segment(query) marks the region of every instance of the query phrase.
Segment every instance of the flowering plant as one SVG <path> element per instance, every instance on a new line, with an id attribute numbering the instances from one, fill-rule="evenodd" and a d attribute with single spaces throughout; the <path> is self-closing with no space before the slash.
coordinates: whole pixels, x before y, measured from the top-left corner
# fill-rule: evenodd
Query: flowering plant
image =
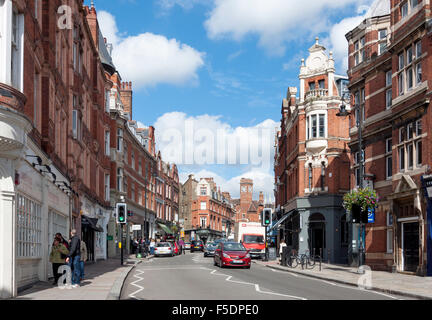
<path id="1" fill-rule="evenodd" d="M 355 204 L 359 205 L 362 209 L 362 211 L 366 211 L 369 209 L 374 209 L 378 207 L 379 198 L 378 197 L 375 190 L 368 188 L 360 189 L 345 194 L 343 201 L 343 207 L 347 210 L 351 212 L 352 210 L 352 205 Z"/>

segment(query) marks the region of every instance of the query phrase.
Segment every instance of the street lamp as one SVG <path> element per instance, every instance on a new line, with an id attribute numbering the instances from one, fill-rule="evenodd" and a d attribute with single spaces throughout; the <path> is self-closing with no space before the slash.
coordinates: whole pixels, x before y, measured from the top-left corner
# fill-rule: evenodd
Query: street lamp
<path id="1" fill-rule="evenodd" d="M 358 101 L 355 100 L 354 110 L 357 111 L 358 116 L 356 120 L 356 124 L 358 128 L 358 133 L 359 155 L 359 188 L 363 190 L 364 180 L 364 167 L 363 146 L 362 135 L 363 111 L 363 107 L 361 103 L 359 106 Z M 363 264 L 363 254 L 364 250 L 363 235 L 363 230 L 364 226 L 362 221 L 360 221 L 360 232 L 359 255 L 359 266 L 358 273 L 364 274 L 364 270 L 360 268 Z M 340 112 L 336 114 L 339 117 L 346 117 L 352 113 L 346 110 L 346 99 L 349 99 L 351 96 L 350 92 L 344 92 L 341 97 L 342 103 L 340 107 Z"/>

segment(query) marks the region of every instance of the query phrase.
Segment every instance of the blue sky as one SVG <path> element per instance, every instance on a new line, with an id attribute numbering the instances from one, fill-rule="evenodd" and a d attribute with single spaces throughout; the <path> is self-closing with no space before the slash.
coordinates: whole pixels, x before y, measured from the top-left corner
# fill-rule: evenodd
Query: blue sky
<path id="1" fill-rule="evenodd" d="M 257 130 L 257 126 L 272 130 L 279 124 L 281 104 L 289 86 L 298 86 L 298 75 L 301 58 L 307 58 L 308 48 L 313 45 L 317 35 L 326 47 L 334 51 L 339 74 L 345 74 L 346 64 L 346 41 L 343 35 L 362 20 L 373 0 L 311 0 L 307 2 L 291 0 L 124 0 L 96 0 L 95 4 L 103 33 L 114 46 L 113 59 L 124 81 L 133 81 L 134 93 L 133 118 L 145 125 L 155 125 L 158 136 L 158 146 L 163 152 L 169 144 L 160 137 L 169 128 L 174 127 L 184 134 L 182 124 L 186 118 L 200 127 L 212 129 L 222 128 L 233 137 L 238 137 L 241 145 L 243 136 L 253 135 Z M 228 165 L 182 165 L 182 159 L 168 158 L 179 163 L 182 180 L 191 172 L 199 177 L 213 174 L 221 188 L 237 196 L 239 178 L 243 176 L 256 179 L 256 192 L 261 190 L 272 195 L 273 185 L 272 161 L 274 136 L 261 141 L 268 159 L 264 160 L 265 165 L 240 164 Z M 239 134 L 241 127 L 247 134 Z"/>

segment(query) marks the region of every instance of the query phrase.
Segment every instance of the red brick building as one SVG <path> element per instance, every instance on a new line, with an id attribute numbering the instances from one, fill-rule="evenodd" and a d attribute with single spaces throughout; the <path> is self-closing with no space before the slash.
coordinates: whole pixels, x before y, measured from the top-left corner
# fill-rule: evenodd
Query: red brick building
<path id="1" fill-rule="evenodd" d="M 222 193 L 215 183 L 213 178 L 202 178 L 196 186 L 194 199 L 191 203 L 191 230 L 185 230 L 185 235 L 187 235 L 187 239 L 201 239 L 205 241 L 211 241 L 220 238 L 228 238 L 234 228 L 234 207 L 230 201 L 229 193 Z"/>
<path id="2" fill-rule="evenodd" d="M 235 221 L 236 223 L 243 222 L 261 222 L 261 214 L 264 208 L 264 196 L 262 192 L 260 192 L 259 201 L 253 200 L 253 180 L 251 179 L 242 178 L 240 182 L 240 199 L 234 199 L 232 200 L 236 210 Z"/>
<path id="3" fill-rule="evenodd" d="M 368 185 L 374 188 L 381 199 L 375 215 L 375 222 L 367 225 L 366 232 L 366 264 L 376 269 L 426 275 L 428 261 L 427 241 L 431 241 L 431 233 L 428 227 L 427 200 L 424 195 L 420 178 L 430 173 L 430 142 L 428 138 L 431 115 L 430 106 L 430 91 L 432 75 L 430 68 L 431 29 L 430 24 L 431 15 L 429 1 L 419 1 L 413 0 L 403 1 L 393 0 L 382 2 L 387 5 L 387 10 L 376 13 L 359 26 L 347 34 L 349 45 L 349 66 L 350 90 L 353 104 L 358 111 L 352 112 L 350 119 L 351 150 L 353 154 L 351 166 L 351 188 L 355 188 L 359 185 L 358 172 L 359 148 L 356 120 L 360 111 L 363 115 L 362 127 L 366 178 Z"/>
<path id="4" fill-rule="evenodd" d="M 318 254 L 322 251 L 323 257 L 331 262 L 344 263 L 348 262 L 348 226 L 345 211 L 342 205 L 343 194 L 350 189 L 348 176 L 349 172 L 349 155 L 348 151 L 349 133 L 348 120 L 337 116 L 341 102 L 341 94 L 347 82 L 347 78 L 335 75 L 335 64 L 331 51 L 329 57 L 324 47 L 316 39 L 316 43 L 309 49 L 309 56 L 307 60 L 302 60 L 299 77 L 300 81 L 299 97 L 297 97 L 297 88 L 288 88 L 287 98 L 283 100 L 282 111 L 281 128 L 276 137 L 275 166 L 275 196 L 277 209 L 274 219 L 278 221 L 274 228 L 279 231 L 278 238 L 286 241 L 287 245 L 302 253 L 309 250 Z"/>

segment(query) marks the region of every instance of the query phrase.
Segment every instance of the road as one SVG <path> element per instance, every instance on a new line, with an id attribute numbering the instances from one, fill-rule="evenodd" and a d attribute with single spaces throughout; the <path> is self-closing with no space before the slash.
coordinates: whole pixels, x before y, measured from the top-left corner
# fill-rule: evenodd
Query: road
<path id="1" fill-rule="evenodd" d="M 390 295 L 378 292 L 362 290 L 358 288 L 301 276 L 286 272 L 274 270 L 254 263 L 250 269 L 237 269 L 227 268 L 221 269 L 213 265 L 213 258 L 204 258 L 202 253 L 188 253 L 182 256 L 153 258 L 138 265 L 129 275 L 125 282 L 121 296 L 121 300 L 257 300 L 393 300 L 406 299 L 399 296 Z"/>

